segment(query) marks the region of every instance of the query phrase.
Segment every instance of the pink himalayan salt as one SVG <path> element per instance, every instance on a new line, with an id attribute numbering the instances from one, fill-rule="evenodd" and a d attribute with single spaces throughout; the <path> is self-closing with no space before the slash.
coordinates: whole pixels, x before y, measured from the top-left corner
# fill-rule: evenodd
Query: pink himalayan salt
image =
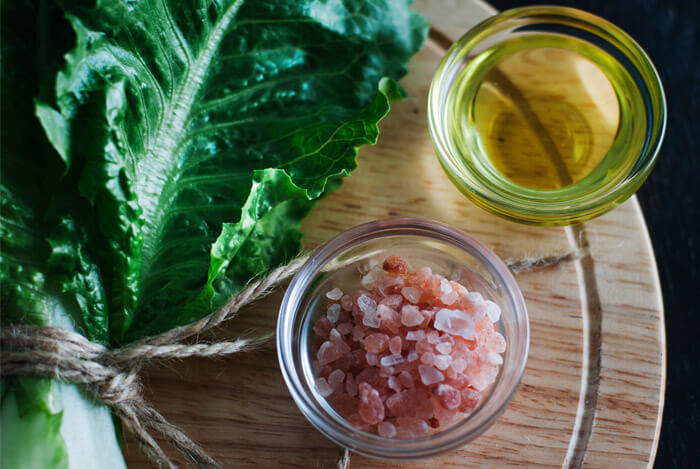
<path id="1" fill-rule="evenodd" d="M 395 355 L 399 355 L 401 354 L 402 346 L 402 341 L 400 336 L 395 336 L 390 339 L 389 344 L 389 349 L 391 353 Z"/>
<path id="2" fill-rule="evenodd" d="M 336 301 L 340 300 L 343 295 L 343 291 L 338 288 L 334 288 L 332 289 L 326 293 L 326 297 L 332 301 Z"/>
<path id="3" fill-rule="evenodd" d="M 411 303 L 416 304 L 419 302 L 423 292 L 421 288 L 413 286 L 409 286 L 401 288 L 401 294 L 405 299 Z"/>
<path id="4" fill-rule="evenodd" d="M 354 304 L 353 299 L 351 296 L 346 294 L 347 295 L 343 295 L 340 301 L 341 307 L 346 311 L 352 311 L 353 307 Z"/>
<path id="5" fill-rule="evenodd" d="M 324 397 L 330 396 L 333 392 L 332 388 L 327 381 L 326 378 L 320 377 L 315 380 L 316 390 Z"/>
<path id="6" fill-rule="evenodd" d="M 330 322 L 335 323 L 338 321 L 340 315 L 341 307 L 338 303 L 334 303 L 330 305 L 329 306 L 327 312 L 327 318 L 328 318 Z"/>
<path id="7" fill-rule="evenodd" d="M 385 403 L 387 408 L 391 411 L 392 415 L 397 416 L 408 416 L 413 412 L 418 404 L 415 391 L 409 390 L 405 390 L 394 394 L 387 399 Z"/>
<path id="8" fill-rule="evenodd" d="M 389 336 L 385 334 L 381 333 L 372 333 L 364 338 L 364 347 L 366 351 L 374 353 L 379 353 L 383 352 L 387 348 L 389 340 Z"/>
<path id="9" fill-rule="evenodd" d="M 387 438 L 393 438 L 397 433 L 395 426 L 392 423 L 385 421 L 382 422 L 377 425 L 377 431 L 380 436 Z"/>
<path id="10" fill-rule="evenodd" d="M 336 326 L 336 330 L 342 335 L 346 335 L 350 333 L 353 329 L 353 327 L 352 323 L 348 322 L 344 322 L 344 323 L 339 324 Z"/>
<path id="11" fill-rule="evenodd" d="M 427 386 L 440 382 L 444 380 L 444 375 L 438 370 L 431 366 L 422 364 L 418 366 L 418 369 L 422 383 Z"/>
<path id="12" fill-rule="evenodd" d="M 364 289 L 336 298 L 337 292 L 331 295 L 326 317 L 319 319 L 313 328 L 324 359 L 314 363 L 314 370 L 330 389 L 329 400 L 332 406 L 353 425 L 363 430 L 379 433 L 379 425 L 390 435 L 389 425 L 393 425 L 395 438 L 413 438 L 454 420 L 458 412 L 472 412 L 481 401 L 481 393 L 496 379 L 506 345 L 505 338 L 494 329 L 493 320 L 500 312 L 496 304 L 485 300 L 478 292 L 470 292 L 457 282 L 433 274 L 428 267 L 412 272 L 404 271 L 398 258 L 386 263 L 392 269 L 401 269 L 401 273 L 381 269 L 376 261 L 368 267 L 363 282 Z M 458 327 L 451 312 L 444 325 L 444 309 L 468 315 L 474 322 L 473 334 L 465 337 L 443 329 Z M 387 403 L 390 398 L 393 406 L 405 401 L 405 391 L 416 400 L 401 418 L 393 413 Z M 373 390 L 388 413 L 377 422 L 379 407 L 371 392 L 363 399 L 359 388 L 363 383 Z M 412 318 L 416 325 L 408 326 L 403 323 L 403 311 L 408 306 L 409 313 L 420 313 Z M 376 407 L 369 423 L 367 418 L 373 402 Z M 421 292 L 420 296 L 411 295 L 412 287 Z M 335 358 L 339 351 L 345 352 L 342 356 Z M 449 408 L 455 406 L 459 397 L 458 409 Z"/>
<path id="13" fill-rule="evenodd" d="M 435 347 L 436 351 L 444 355 L 446 354 L 450 354 L 453 345 L 448 342 L 440 342 L 442 343 L 438 343 Z"/>
<path id="14" fill-rule="evenodd" d="M 365 337 L 365 329 L 358 325 L 357 325 L 353 327 L 352 335 L 352 339 L 354 342 L 358 342 Z"/>
<path id="15" fill-rule="evenodd" d="M 412 305 L 404 305 L 401 310 L 401 321 L 404 326 L 410 327 L 414 327 L 419 325 L 423 323 L 424 318 L 420 311 L 416 306 Z"/>
<path id="16" fill-rule="evenodd" d="M 384 305 L 390 308 L 396 308 L 401 305 L 403 301 L 403 297 L 401 295 L 393 294 L 394 295 L 389 295 L 383 298 L 380 302 L 380 304 Z"/>
<path id="17" fill-rule="evenodd" d="M 450 355 L 436 355 L 434 358 L 433 362 L 433 366 L 434 366 L 438 369 L 443 371 L 445 370 L 450 366 L 452 359 Z"/>
<path id="18" fill-rule="evenodd" d="M 408 431 L 415 437 L 420 437 L 426 435 L 429 431 L 429 427 L 428 423 L 424 420 L 418 418 L 412 417 L 399 417 L 396 421 L 396 425 Z"/>
<path id="19" fill-rule="evenodd" d="M 370 424 L 376 424 L 380 422 L 384 419 L 384 404 L 381 399 L 377 390 L 367 383 L 360 383 L 359 388 L 360 404 L 359 402 L 358 411 L 363 421 Z"/>
<path id="20" fill-rule="evenodd" d="M 413 330 L 407 332 L 405 338 L 410 341 L 419 341 L 425 338 L 425 331 L 423 330 Z"/>
<path id="21" fill-rule="evenodd" d="M 458 310 L 443 308 L 438 311 L 435 317 L 434 327 L 439 330 L 468 339 L 473 339 L 475 336 L 475 324 L 473 319 L 467 314 Z"/>
<path id="22" fill-rule="evenodd" d="M 398 354 L 394 354 L 386 356 L 385 356 L 380 359 L 380 364 L 385 367 L 396 365 L 405 362 L 405 358 L 402 355 Z"/>
<path id="23" fill-rule="evenodd" d="M 321 365 L 325 365 L 338 359 L 352 350 L 350 348 L 344 341 L 336 342 L 327 341 L 322 344 L 317 353 L 317 357 Z"/>
<path id="24" fill-rule="evenodd" d="M 496 322 L 500 319 L 501 311 L 498 305 L 493 302 L 489 301 L 486 301 L 487 308 L 486 309 L 486 313 L 491 322 Z"/>
<path id="25" fill-rule="evenodd" d="M 439 403 L 445 408 L 449 410 L 454 410 L 460 407 L 461 401 L 461 393 L 456 389 L 448 384 L 439 384 L 436 388 L 435 392 L 435 396 Z"/>
<path id="26" fill-rule="evenodd" d="M 402 386 L 397 377 L 395 376 L 390 376 L 387 380 L 387 384 L 389 388 L 396 392 L 400 392 L 402 390 Z"/>

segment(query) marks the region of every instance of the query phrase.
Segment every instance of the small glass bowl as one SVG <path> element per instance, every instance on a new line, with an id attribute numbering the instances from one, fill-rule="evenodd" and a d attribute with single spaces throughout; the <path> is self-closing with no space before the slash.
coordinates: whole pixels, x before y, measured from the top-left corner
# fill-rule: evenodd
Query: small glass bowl
<path id="1" fill-rule="evenodd" d="M 660 79 L 651 61 L 639 45 L 623 31 L 613 24 L 595 15 L 573 8 L 553 6 L 533 6 L 508 10 L 487 19 L 470 30 L 448 50 L 431 83 L 428 100 L 428 123 L 435 150 L 442 167 L 455 186 L 480 207 L 509 220 L 531 225 L 557 226 L 583 222 L 608 212 L 634 194 L 644 181 L 653 167 L 663 139 L 666 125 L 666 102 Z M 479 66 L 488 63 L 488 59 L 481 58 L 484 52 L 510 40 L 522 40 L 530 35 L 549 35 L 583 41 L 591 50 L 598 49 L 605 52 L 631 76 L 629 84 L 641 98 L 644 116 L 635 116 L 646 123 L 646 129 L 633 134 L 630 141 L 641 148 L 637 151 L 616 140 L 605 158 L 614 158 L 621 169 L 609 178 L 603 176 L 607 173 L 602 170 L 582 181 L 554 190 L 532 189 L 512 182 L 487 165 L 467 162 L 470 158 L 454 142 L 448 121 L 451 91 L 457 86 L 457 78 L 472 60 L 479 60 Z M 469 154 L 478 154 L 483 151 L 478 144 L 470 144 Z M 625 99 L 626 93 L 618 93 L 618 99 Z M 618 135 L 627 133 L 618 130 Z"/>
<path id="2" fill-rule="evenodd" d="M 328 438 L 349 449 L 376 458 L 406 460 L 430 457 L 448 452 L 474 439 L 488 428 L 504 410 L 517 389 L 526 365 L 529 345 L 529 322 L 522 294 L 507 267 L 494 253 L 474 239 L 461 231 L 433 221 L 409 218 L 398 218 L 376 221 L 355 227 L 332 239 L 315 252 L 291 281 L 281 305 L 277 328 L 277 353 L 283 376 L 294 400 L 305 417 Z M 413 268 L 429 266 L 434 272 L 459 281 L 469 289 L 480 292 L 484 297 L 497 303 L 502 309 L 501 319 L 494 326 L 505 337 L 507 344 L 503 363 L 495 382 L 482 395 L 482 402 L 474 412 L 425 437 L 405 440 L 386 438 L 359 430 L 350 425 L 315 388 L 315 375 L 310 361 L 314 355 L 312 325 L 325 312 L 324 295 L 335 286 L 349 292 L 359 287 L 360 272 L 374 262 L 381 262 L 390 254 L 405 257 Z"/>

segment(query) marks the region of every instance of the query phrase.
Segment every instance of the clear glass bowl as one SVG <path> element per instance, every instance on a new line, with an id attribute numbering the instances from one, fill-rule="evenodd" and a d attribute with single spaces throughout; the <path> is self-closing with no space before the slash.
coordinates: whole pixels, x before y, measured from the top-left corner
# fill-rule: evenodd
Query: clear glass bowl
<path id="1" fill-rule="evenodd" d="M 666 123 L 666 102 L 659 76 L 646 54 L 633 39 L 613 24 L 599 17 L 577 9 L 553 6 L 533 6 L 507 10 L 484 21 L 470 30 L 448 50 L 432 81 L 428 99 L 428 122 L 436 154 L 447 175 L 457 188 L 479 206 L 509 220 L 532 225 L 553 226 L 582 222 L 606 213 L 630 197 L 646 179 L 654 164 L 663 139 Z M 455 103 L 455 96 L 465 96 L 465 90 L 477 86 L 488 71 L 496 50 L 514 43 L 529 44 L 526 38 L 547 37 L 584 44 L 579 53 L 625 78 L 616 93 L 621 113 L 626 110 L 627 119 L 634 119 L 634 129 L 619 128 L 609 149 L 597 167 L 584 179 L 555 190 L 532 189 L 511 181 L 495 170 L 477 137 L 463 137 L 470 134 L 468 127 L 457 132 L 454 120 L 457 106 L 467 106 L 463 103 Z M 471 85 L 460 89 L 460 75 L 469 72 Z"/>
<path id="2" fill-rule="evenodd" d="M 529 326 L 526 308 L 521 292 L 506 265 L 490 250 L 463 232 L 442 224 L 422 219 L 398 218 L 377 221 L 358 226 L 339 235 L 318 249 L 295 276 L 288 287 L 281 306 L 277 329 L 277 352 L 282 373 L 292 396 L 301 411 L 314 426 L 330 439 L 351 450 L 377 458 L 404 460 L 431 457 L 450 451 L 472 440 L 486 430 L 504 410 L 517 389 L 525 367 L 529 348 Z M 429 266 L 434 272 L 459 281 L 471 290 L 478 291 L 502 308 L 501 320 L 493 326 L 506 337 L 507 346 L 502 366 L 494 384 L 483 393 L 481 403 L 474 412 L 460 419 L 452 425 L 425 437 L 406 440 L 390 439 L 356 429 L 334 410 L 328 401 L 315 390 L 311 358 L 314 354 L 312 325 L 325 311 L 322 298 L 332 287 L 347 285 L 346 292 L 359 287 L 360 273 L 371 262 L 382 261 L 390 254 L 404 256 L 414 268 Z"/>

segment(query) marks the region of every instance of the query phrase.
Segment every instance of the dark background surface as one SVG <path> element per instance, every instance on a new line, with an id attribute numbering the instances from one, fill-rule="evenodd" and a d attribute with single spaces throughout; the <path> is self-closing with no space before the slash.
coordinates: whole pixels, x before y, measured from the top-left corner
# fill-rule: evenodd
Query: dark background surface
<path id="1" fill-rule="evenodd" d="M 655 468 L 700 468 L 700 361 L 700 270 L 699 263 L 700 223 L 700 161 L 698 153 L 699 128 L 697 121 L 700 110 L 700 55 L 698 37 L 698 23 L 700 19 L 700 1 L 665 0 L 580 0 L 576 1 L 547 1 L 537 2 L 571 6 L 590 11 L 616 24 L 637 40 L 653 61 L 661 77 L 668 103 L 668 122 L 665 140 L 654 170 L 638 193 L 654 248 L 663 292 L 666 321 L 668 367 L 666 396 L 661 435 Z M 530 2 L 509 0 L 489 0 L 499 10 L 534 4 Z"/>

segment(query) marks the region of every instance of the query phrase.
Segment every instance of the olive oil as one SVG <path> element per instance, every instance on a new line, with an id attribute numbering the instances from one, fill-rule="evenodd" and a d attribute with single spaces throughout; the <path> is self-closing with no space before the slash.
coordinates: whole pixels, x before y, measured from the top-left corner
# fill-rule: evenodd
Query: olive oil
<path id="1" fill-rule="evenodd" d="M 628 154 L 643 151 L 647 129 L 644 98 L 626 68 L 608 53 L 592 44 L 575 38 L 551 34 L 536 34 L 513 38 L 484 51 L 470 61 L 456 78 L 447 102 L 449 137 L 466 165 L 475 165 L 484 176 L 501 180 L 515 188 L 543 191 L 564 190 L 571 185 L 600 188 L 613 183 L 622 172 L 628 171 L 635 160 Z"/>

